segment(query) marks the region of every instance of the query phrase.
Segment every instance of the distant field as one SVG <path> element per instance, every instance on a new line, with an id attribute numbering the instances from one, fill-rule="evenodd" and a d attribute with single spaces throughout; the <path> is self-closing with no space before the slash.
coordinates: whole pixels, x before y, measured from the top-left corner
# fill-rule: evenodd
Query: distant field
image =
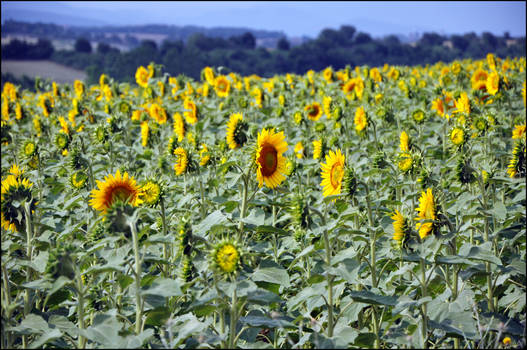
<path id="1" fill-rule="evenodd" d="M 67 67 L 47 60 L 28 61 L 8 60 L 2 60 L 1 65 L 1 69 L 2 73 L 10 73 L 17 77 L 21 77 L 25 75 L 31 78 L 38 76 L 44 79 L 49 78 L 58 83 L 71 83 L 75 80 L 85 80 L 87 76 L 85 72 Z"/>

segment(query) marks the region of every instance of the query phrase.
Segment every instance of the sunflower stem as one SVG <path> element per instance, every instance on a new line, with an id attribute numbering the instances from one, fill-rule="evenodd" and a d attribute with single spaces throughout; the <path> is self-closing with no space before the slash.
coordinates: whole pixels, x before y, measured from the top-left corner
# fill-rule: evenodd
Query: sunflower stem
<path id="1" fill-rule="evenodd" d="M 492 283 L 492 273 L 491 268 L 489 262 L 485 262 L 487 277 L 487 297 L 488 307 L 490 311 L 494 312 L 495 310 Z M 488 208 L 487 199 L 484 185 L 483 180 L 481 175 L 478 175 L 478 181 L 480 186 L 482 197 L 483 205 L 483 209 L 486 211 Z M 484 241 L 487 242 L 489 241 L 489 223 L 485 215 L 483 215 L 484 225 Z"/>
<path id="2" fill-rule="evenodd" d="M 427 341 L 427 308 L 426 303 L 421 304 L 422 322 L 422 344 L 425 349 L 428 348 Z M 424 298 L 427 296 L 427 283 L 425 269 L 425 263 L 423 258 L 421 258 L 420 264 L 422 295 L 421 297 Z"/>
<path id="3" fill-rule="evenodd" d="M 139 252 L 139 244 L 137 231 L 136 224 L 135 220 L 129 224 L 132 233 L 134 254 L 135 260 L 135 268 L 136 304 L 136 315 L 135 332 L 137 335 L 141 332 L 142 314 L 142 304 L 140 291 L 141 291 L 140 281 L 141 279 L 141 262 Z"/>
<path id="4" fill-rule="evenodd" d="M 230 331 L 229 338 L 229 348 L 234 350 L 235 346 L 236 329 L 237 319 L 237 299 L 236 286 L 237 288 L 236 281 L 236 277 L 234 277 L 233 280 L 234 286 L 232 296 L 231 305 L 230 326 L 229 333 Z"/>
<path id="5" fill-rule="evenodd" d="M 2 276 L 4 286 L 5 304 L 3 304 L 7 306 L 11 305 L 11 294 L 9 284 L 9 278 L 6 266 L 5 264 L 2 264 L 1 269 L 2 267 Z M 4 348 L 12 348 L 12 334 L 10 331 L 6 331 L 7 338 L 6 341 L 6 347 Z M 11 320 L 11 315 L 12 311 L 13 310 L 8 307 L 6 307 L 6 317 L 7 323 L 5 324 L 9 325 L 9 321 Z"/>
<path id="6" fill-rule="evenodd" d="M 84 312 L 84 291 L 81 273 L 77 269 L 76 273 L 77 287 L 76 289 L 78 297 L 77 314 L 78 319 L 79 323 L 79 329 L 83 330 L 85 329 Z M 78 344 L 78 348 L 83 349 L 85 348 L 86 340 L 85 336 L 79 335 Z"/>
<path id="7" fill-rule="evenodd" d="M 166 211 L 165 209 L 163 196 L 161 196 L 160 199 L 161 212 L 162 226 L 163 237 L 167 237 L 166 215 Z M 163 259 L 167 261 L 168 261 L 169 257 L 169 244 L 165 242 L 163 245 Z M 165 265 L 164 274 L 164 278 L 168 277 L 169 271 L 169 265 L 167 264 Z"/>
<path id="8" fill-rule="evenodd" d="M 242 184 L 242 197 L 240 213 L 240 219 L 238 227 L 237 241 L 241 241 L 240 240 L 244 226 L 244 224 L 243 220 L 245 216 L 247 207 L 247 202 L 248 182 L 248 170 L 246 174 L 242 174 L 243 183 Z"/>

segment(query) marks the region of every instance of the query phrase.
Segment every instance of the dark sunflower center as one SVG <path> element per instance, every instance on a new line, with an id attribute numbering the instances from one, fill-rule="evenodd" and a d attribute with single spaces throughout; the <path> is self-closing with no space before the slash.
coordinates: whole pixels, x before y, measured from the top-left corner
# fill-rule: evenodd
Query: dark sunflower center
<path id="1" fill-rule="evenodd" d="M 277 167 L 277 152 L 273 145 L 268 144 L 264 144 L 260 153 L 259 163 L 263 169 L 261 169 L 263 176 L 268 176 L 272 175 L 275 171 Z"/>
<path id="2" fill-rule="evenodd" d="M 317 115 L 318 115 L 319 110 L 317 106 L 312 106 L 309 112 L 309 115 L 313 117 Z"/>

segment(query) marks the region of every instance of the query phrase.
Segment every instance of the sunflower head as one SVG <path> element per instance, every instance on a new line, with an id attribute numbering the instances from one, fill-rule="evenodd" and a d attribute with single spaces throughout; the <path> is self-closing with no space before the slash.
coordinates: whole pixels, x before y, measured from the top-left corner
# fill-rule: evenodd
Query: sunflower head
<path id="1" fill-rule="evenodd" d="M 320 184 L 323 188 L 323 193 L 324 197 L 331 195 L 336 195 L 341 193 L 342 181 L 344 176 L 345 164 L 345 156 L 342 154 L 340 149 L 337 149 L 336 152 L 331 151 L 325 156 L 326 160 L 326 163 L 321 163 L 321 176 L 322 180 Z"/>
<path id="2" fill-rule="evenodd" d="M 214 88 L 216 92 L 216 94 L 220 97 L 227 97 L 229 96 L 230 88 L 230 82 L 225 75 L 219 75 L 214 81 Z"/>
<path id="3" fill-rule="evenodd" d="M 418 217 L 414 219 L 419 222 L 416 223 L 416 230 L 418 230 L 419 235 L 421 239 L 425 239 L 430 233 L 434 233 L 438 227 L 437 222 L 437 218 L 436 201 L 435 197 L 431 188 L 427 188 L 427 190 L 422 192 L 421 196 L 419 199 L 419 207 L 415 209 L 418 213 Z"/>
<path id="4" fill-rule="evenodd" d="M 93 189 L 91 192 L 91 196 L 90 205 L 95 209 L 104 213 L 108 210 L 112 203 L 117 200 L 123 201 L 127 201 L 133 206 L 139 205 L 142 201 L 140 197 L 141 190 L 133 177 L 130 177 L 126 171 L 122 176 L 120 170 L 117 170 L 115 175 L 109 174 L 111 175 L 106 176 L 104 181 L 97 180 L 97 189 Z"/>
<path id="5" fill-rule="evenodd" d="M 179 274 L 179 278 L 184 282 L 188 282 L 192 281 L 193 275 L 194 275 L 196 270 L 192 262 L 192 258 L 188 255 L 184 255 L 182 259 L 181 265 L 181 269 Z"/>
<path id="6" fill-rule="evenodd" d="M 75 171 L 76 170 L 84 169 L 86 167 L 87 163 L 86 158 L 85 160 L 82 154 L 81 150 L 77 147 L 73 147 L 73 148 L 69 154 L 69 165 L 71 169 Z"/>
<path id="7" fill-rule="evenodd" d="M 274 129 L 263 129 L 258 135 L 255 153 L 255 161 L 257 178 L 260 188 L 264 184 L 271 189 L 276 187 L 285 180 L 286 166 L 286 159 L 282 154 L 287 151 L 288 147 L 283 131 L 276 133 Z"/>
<path id="8" fill-rule="evenodd" d="M 153 207 L 158 204 L 161 198 L 164 194 L 164 185 L 160 180 L 151 179 L 146 181 L 142 184 L 141 189 L 140 197 L 143 205 Z"/>
<path id="9" fill-rule="evenodd" d="M 212 266 L 214 270 L 221 274 L 225 276 L 231 276 L 235 274 L 241 267 L 241 263 L 242 253 L 241 249 L 237 242 L 230 239 L 224 239 L 217 244 L 216 244 L 210 255 L 212 262 Z"/>
<path id="10" fill-rule="evenodd" d="M 306 112 L 306 115 L 309 120 L 316 121 L 322 116 L 322 109 L 321 105 L 317 102 L 312 102 L 314 103 L 309 104 L 304 107 L 304 111 Z"/>
<path id="11" fill-rule="evenodd" d="M 227 131 L 226 140 L 228 145 L 230 149 L 235 149 L 243 146 L 247 141 L 247 136 L 248 124 L 243 121 L 243 115 L 240 113 L 235 113 L 230 116 L 229 121 L 227 125 Z"/>
<path id="12" fill-rule="evenodd" d="M 368 119 L 363 107 L 361 105 L 356 111 L 354 121 L 355 125 L 355 129 L 358 133 L 362 133 L 368 125 Z"/>
<path id="13" fill-rule="evenodd" d="M 191 247 L 192 235 L 192 228 L 190 222 L 189 215 L 183 215 L 177 227 L 177 233 L 179 241 L 179 247 L 181 252 L 185 255 L 190 255 L 191 250 L 192 246 Z"/>
<path id="14" fill-rule="evenodd" d="M 418 109 L 412 112 L 412 118 L 416 124 L 421 124 L 424 122 L 425 118 L 425 114 L 423 110 L 422 109 Z"/>
<path id="15" fill-rule="evenodd" d="M 398 157 L 398 164 L 397 162 L 398 167 L 401 172 L 406 173 L 411 172 L 411 171 L 414 167 L 414 161 L 411 153 L 405 152 L 404 153 L 400 153 Z"/>
<path id="16" fill-rule="evenodd" d="M 521 141 L 517 142 L 514 147 L 512 152 L 512 156 L 508 165 L 507 172 L 511 178 L 516 177 L 526 177 L 526 146 L 525 141 L 521 140 Z"/>
<path id="17" fill-rule="evenodd" d="M 22 149 L 22 153 L 25 158 L 30 158 L 37 153 L 37 144 L 32 140 L 26 140 L 23 145 Z"/>
<path id="18" fill-rule="evenodd" d="M 488 121 L 483 116 L 479 116 L 475 118 L 472 123 L 472 127 L 476 130 L 477 130 L 478 134 L 483 135 L 486 133 L 489 127 Z"/>
<path id="19" fill-rule="evenodd" d="M 78 190 L 81 189 L 86 186 L 87 181 L 88 177 L 85 172 L 81 171 L 75 171 L 71 174 L 70 179 L 70 183 L 73 188 Z"/>
<path id="20" fill-rule="evenodd" d="M 451 141 L 454 148 L 458 149 L 460 148 L 466 143 L 467 139 L 465 130 L 463 128 L 458 126 L 459 127 L 456 127 L 452 128 L 449 134 L 450 141 Z"/>
<path id="21" fill-rule="evenodd" d="M 17 176 L 10 173 L 6 178 L 1 181 L 1 224 L 4 229 L 14 231 L 21 231 L 25 226 L 25 217 L 23 208 L 24 207 L 16 203 L 30 202 L 30 210 L 34 210 L 35 206 L 31 191 L 32 183 L 21 174 Z"/>
<path id="22" fill-rule="evenodd" d="M 67 149 L 68 146 L 70 142 L 70 138 L 69 138 L 68 134 L 67 134 L 60 132 L 56 135 L 55 139 L 55 143 L 57 147 L 61 150 Z"/>
<path id="23" fill-rule="evenodd" d="M 393 225 L 394 233 L 393 238 L 397 243 L 399 247 L 403 246 L 405 242 L 409 237 L 411 232 L 410 219 L 405 218 L 397 209 L 390 218 L 395 221 L 393 221 Z"/>
<path id="24" fill-rule="evenodd" d="M 186 171 L 188 170 L 189 160 L 188 154 L 186 150 L 182 147 L 176 147 L 178 148 L 174 149 L 173 153 L 176 158 L 176 162 L 174 165 L 174 170 L 177 176 L 178 176 L 182 174 Z"/>

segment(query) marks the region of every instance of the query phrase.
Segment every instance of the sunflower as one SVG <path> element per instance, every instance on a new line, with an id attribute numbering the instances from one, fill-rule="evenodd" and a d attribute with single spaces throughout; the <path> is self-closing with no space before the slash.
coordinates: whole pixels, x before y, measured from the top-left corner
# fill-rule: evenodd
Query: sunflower
<path id="1" fill-rule="evenodd" d="M 74 90 L 77 97 L 77 98 L 81 98 L 84 93 L 85 89 L 85 88 L 84 84 L 80 81 L 79 80 L 75 80 L 74 83 Z"/>
<path id="2" fill-rule="evenodd" d="M 304 148 L 301 141 L 299 141 L 295 146 L 294 151 L 297 158 L 299 159 L 303 158 L 303 154 Z"/>
<path id="3" fill-rule="evenodd" d="M 323 146 L 322 139 L 318 139 L 320 140 L 315 140 L 312 142 L 314 150 L 313 151 L 313 159 L 318 159 L 322 157 L 323 155 Z"/>
<path id="4" fill-rule="evenodd" d="M 178 142 L 180 142 L 184 139 L 185 135 L 185 123 L 181 114 L 176 112 L 173 116 L 174 121 L 173 124 L 173 130 L 175 134 L 176 134 L 178 138 Z"/>
<path id="5" fill-rule="evenodd" d="M 211 254 L 212 265 L 221 273 L 228 275 L 233 273 L 240 268 L 241 251 L 237 244 L 230 240 L 224 240 L 217 244 Z"/>
<path id="6" fill-rule="evenodd" d="M 158 124 L 162 124 L 166 123 L 167 119 L 167 115 L 165 109 L 157 104 L 155 103 L 151 105 L 151 106 L 148 110 L 150 116 L 157 121 Z"/>
<path id="7" fill-rule="evenodd" d="M 332 83 L 333 71 L 331 67 L 327 67 L 323 72 L 323 76 L 327 83 Z"/>
<path id="8" fill-rule="evenodd" d="M 298 126 L 302 121 L 302 113 L 300 111 L 296 111 L 293 116 L 295 122 Z"/>
<path id="9" fill-rule="evenodd" d="M 143 147 L 146 147 L 148 143 L 149 135 L 149 126 L 147 121 L 143 121 L 141 124 L 141 143 Z"/>
<path id="10" fill-rule="evenodd" d="M 312 102 L 314 103 L 305 106 L 304 111 L 307 112 L 307 118 L 313 121 L 317 121 L 322 115 L 322 110 L 321 105 L 317 102 Z"/>
<path id="11" fill-rule="evenodd" d="M 37 147 L 34 141 L 30 140 L 26 140 L 23 146 L 23 153 L 25 157 L 29 158 L 35 154 L 37 149 Z"/>
<path id="12" fill-rule="evenodd" d="M 361 132 L 367 127 L 368 123 L 367 115 L 366 114 L 363 107 L 362 106 L 358 108 L 357 108 L 354 119 L 355 127 L 356 131 L 360 133 Z"/>
<path id="13" fill-rule="evenodd" d="M 327 118 L 330 119 L 332 118 L 331 107 L 332 102 L 332 98 L 329 96 L 324 96 L 323 99 L 323 106 L 324 112 Z"/>
<path id="14" fill-rule="evenodd" d="M 408 235 L 409 228 L 408 221 L 397 209 L 391 218 L 391 219 L 395 220 L 393 222 L 394 233 L 393 238 L 399 245 L 402 245 L 406 236 Z"/>
<path id="15" fill-rule="evenodd" d="M 409 150 L 409 138 L 408 134 L 404 131 L 402 131 L 400 135 L 400 148 L 401 152 L 408 152 Z"/>
<path id="16" fill-rule="evenodd" d="M 228 97 L 230 90 L 230 83 L 226 76 L 222 75 L 219 75 L 214 81 L 214 88 L 216 92 L 216 94 L 220 97 Z"/>
<path id="17" fill-rule="evenodd" d="M 9 173 L 14 176 L 16 177 L 14 178 L 19 178 L 24 172 L 24 170 L 19 168 L 17 164 L 13 164 L 9 170 Z"/>
<path id="18" fill-rule="evenodd" d="M 485 85 L 487 92 L 491 95 L 496 95 L 499 89 L 499 84 L 500 78 L 498 73 L 494 70 L 489 74 L 485 83 Z"/>
<path id="19" fill-rule="evenodd" d="M 275 133 L 274 128 L 269 130 L 264 128 L 258 135 L 256 152 L 255 157 L 255 161 L 257 168 L 257 179 L 261 188 L 264 182 L 268 188 L 275 188 L 285 179 L 286 165 L 286 159 L 282 154 L 287 151 L 288 145 L 285 139 L 283 132 Z"/>
<path id="20" fill-rule="evenodd" d="M 263 96 L 262 90 L 257 87 L 254 87 L 251 92 L 251 94 L 255 99 L 254 103 L 251 102 L 251 104 L 253 104 L 257 106 L 258 108 L 262 108 Z"/>
<path id="21" fill-rule="evenodd" d="M 433 228 L 433 222 L 420 222 L 426 220 L 436 220 L 436 209 L 434 196 L 431 188 L 427 188 L 426 192 L 423 191 L 419 200 L 419 207 L 415 209 L 418 211 L 418 217 L 414 220 L 420 221 L 416 225 L 416 229 L 418 230 L 420 238 L 423 239 L 427 237 Z"/>
<path id="22" fill-rule="evenodd" d="M 206 165 L 210 159 L 210 154 L 207 145 L 204 143 L 201 144 L 202 149 L 199 152 L 200 157 L 200 161 L 199 165 L 202 166 Z"/>
<path id="23" fill-rule="evenodd" d="M 20 231 L 24 226 L 25 221 L 24 216 L 20 211 L 21 205 L 14 206 L 15 201 L 16 202 L 20 203 L 24 201 L 30 201 L 32 197 L 31 191 L 32 183 L 27 179 L 22 176 L 22 172 L 17 167 L 13 166 L 10 170 L 11 173 L 5 179 L 1 181 L 1 225 L 3 229 L 14 231 Z M 34 203 L 32 202 L 30 207 L 34 208 Z"/>
<path id="24" fill-rule="evenodd" d="M 508 167 L 507 172 L 511 178 L 518 177 L 526 177 L 526 165 L 525 161 L 526 157 L 526 147 L 524 142 L 518 142 L 515 146 L 512 152 L 512 157 L 510 160 Z"/>
<path id="25" fill-rule="evenodd" d="M 187 123 L 194 125 L 197 121 L 197 109 L 196 105 L 190 98 L 186 98 L 184 101 L 184 109 L 186 110 L 184 113 L 185 119 Z"/>
<path id="26" fill-rule="evenodd" d="M 473 91 L 474 90 L 485 90 L 486 88 L 486 84 L 488 77 L 488 73 L 481 69 L 477 69 L 473 74 L 471 78 L 471 83 Z"/>
<path id="27" fill-rule="evenodd" d="M 370 70 L 369 74 L 370 80 L 371 78 L 374 82 L 378 83 L 382 81 L 382 77 L 380 72 L 379 72 L 378 68 L 375 67 Z"/>
<path id="28" fill-rule="evenodd" d="M 424 121 L 425 117 L 425 114 L 423 110 L 419 109 L 418 109 L 414 111 L 413 110 L 412 116 L 413 120 L 417 123 L 420 124 Z M 444 118 L 444 111 L 442 115 Z M 449 117 L 448 115 L 447 118 Z M 442 102 L 441 103 L 442 105 Z"/>
<path id="29" fill-rule="evenodd" d="M 466 140 L 466 138 L 465 133 L 463 129 L 459 127 L 454 127 L 451 131 L 449 136 L 452 143 L 456 146 L 462 146 Z"/>
<path id="30" fill-rule="evenodd" d="M 515 127 L 513 131 L 512 132 L 512 139 L 521 139 L 525 137 L 526 129 L 526 125 L 524 124 L 522 125 L 515 125 Z"/>
<path id="31" fill-rule="evenodd" d="M 175 149 L 173 153 L 176 157 L 176 162 L 174 165 L 174 169 L 176 173 L 178 176 L 185 172 L 187 168 L 188 162 L 188 157 L 187 153 L 184 148 L 180 147 L 179 147 Z"/>
<path id="32" fill-rule="evenodd" d="M 406 152 L 399 154 L 398 168 L 403 172 L 407 172 L 411 170 L 413 165 L 413 158 L 410 153 Z"/>
<path id="33" fill-rule="evenodd" d="M 141 186 L 141 192 L 140 197 L 142 201 L 142 204 L 148 206 L 152 206 L 156 205 L 159 201 L 163 191 L 161 185 L 158 181 L 154 180 L 148 180 L 145 184 Z"/>
<path id="34" fill-rule="evenodd" d="M 133 177 L 130 177 L 126 171 L 122 176 L 118 169 L 115 176 L 111 174 L 105 177 L 104 182 L 102 181 L 96 180 L 98 189 L 93 189 L 91 192 L 91 196 L 90 205 L 95 209 L 104 213 L 106 213 L 114 201 L 119 200 L 124 201 L 128 201 L 131 205 L 136 206 L 141 203 L 140 196 L 141 190 Z"/>
<path id="35" fill-rule="evenodd" d="M 79 189 L 83 188 L 86 184 L 88 177 L 84 172 L 80 171 L 74 171 L 70 177 L 70 183 L 74 189 Z"/>
<path id="36" fill-rule="evenodd" d="M 213 85 L 215 85 L 215 81 L 214 72 L 212 68 L 208 66 L 204 68 L 202 72 L 203 76 L 208 84 Z"/>
<path id="37" fill-rule="evenodd" d="M 150 72 L 146 70 L 143 66 L 139 66 L 137 70 L 135 76 L 137 84 L 144 88 L 146 88 L 148 84 L 148 81 L 151 77 Z"/>
<path id="38" fill-rule="evenodd" d="M 462 92 L 460 96 L 456 101 L 455 99 L 455 104 L 456 110 L 453 111 L 453 113 L 462 113 L 468 115 L 469 115 L 471 111 L 470 102 L 466 92 Z"/>
<path id="39" fill-rule="evenodd" d="M 233 113 L 230 117 L 227 127 L 226 141 L 230 149 L 234 149 L 242 146 L 247 142 L 247 137 L 245 133 L 248 127 L 247 123 L 243 122 L 243 115 L 240 113 Z"/>
<path id="40" fill-rule="evenodd" d="M 337 149 L 336 153 L 330 150 L 328 155 L 326 155 L 326 163 L 321 163 L 321 176 L 323 180 L 320 184 L 323 188 L 323 193 L 324 197 L 331 195 L 336 195 L 341 193 L 342 180 L 344 175 L 345 156 L 342 154 L 340 149 Z"/>

